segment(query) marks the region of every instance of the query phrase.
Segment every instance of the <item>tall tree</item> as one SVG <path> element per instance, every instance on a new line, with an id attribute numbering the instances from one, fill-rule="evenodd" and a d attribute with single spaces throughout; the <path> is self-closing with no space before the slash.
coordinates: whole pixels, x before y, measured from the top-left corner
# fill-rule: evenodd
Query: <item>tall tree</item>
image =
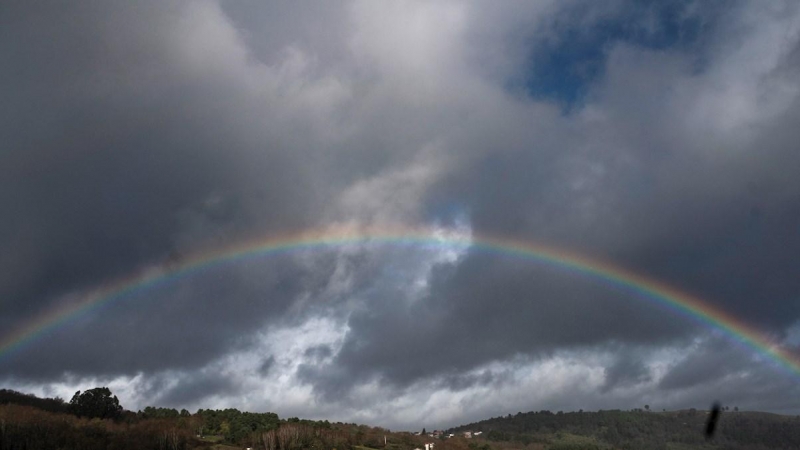
<path id="1" fill-rule="evenodd" d="M 77 391 L 70 402 L 70 411 L 81 417 L 117 419 L 121 415 L 122 409 L 116 396 L 112 396 L 111 391 L 106 387 L 98 387 L 84 392 Z"/>

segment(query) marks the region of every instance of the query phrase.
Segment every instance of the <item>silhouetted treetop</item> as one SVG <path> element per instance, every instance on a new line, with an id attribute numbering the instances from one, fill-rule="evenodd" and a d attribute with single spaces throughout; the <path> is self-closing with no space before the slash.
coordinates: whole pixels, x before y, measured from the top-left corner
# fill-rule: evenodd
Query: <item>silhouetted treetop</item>
<path id="1" fill-rule="evenodd" d="M 115 419 L 119 417 L 123 409 L 120 405 L 116 396 L 112 396 L 111 391 L 106 387 L 99 387 L 82 392 L 78 390 L 70 401 L 70 410 L 75 414 L 82 417 Z"/>

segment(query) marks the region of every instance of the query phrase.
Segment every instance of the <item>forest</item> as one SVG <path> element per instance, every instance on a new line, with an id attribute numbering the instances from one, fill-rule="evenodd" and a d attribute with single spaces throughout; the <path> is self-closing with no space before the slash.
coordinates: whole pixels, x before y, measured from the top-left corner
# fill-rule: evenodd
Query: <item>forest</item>
<path id="1" fill-rule="evenodd" d="M 454 428 L 452 432 L 457 433 L 469 430 L 479 430 L 492 447 L 512 448 L 593 449 L 651 449 L 655 450 L 680 449 L 728 449 L 732 450 L 791 449 L 800 448 L 800 416 L 789 416 L 758 412 L 747 412 L 723 408 L 715 432 L 711 438 L 707 440 L 705 431 L 709 412 L 695 409 L 655 412 L 647 409 L 614 410 L 591 412 L 553 412 L 545 410 L 498 417 Z"/>
<path id="2" fill-rule="evenodd" d="M 255 413 L 229 409 L 220 410 L 202 409 L 195 412 L 150 406 L 136 412 L 125 410 L 108 388 L 100 387 L 77 393 L 69 402 L 59 398 L 43 398 L 0 388 L 0 450 L 68 449 L 151 449 L 155 450 L 224 449 L 298 450 L 303 449 L 367 450 L 371 449 L 412 450 L 434 442 L 436 450 L 496 450 L 661 449 L 665 450 L 698 449 L 800 449 L 800 417 L 723 409 L 716 432 L 711 439 L 707 439 L 704 432 L 708 415 L 706 411 L 690 410 L 656 412 L 643 409 L 584 412 L 557 412 L 543 411 L 511 414 L 461 426 L 433 434 L 390 431 L 384 428 L 338 422 L 303 420 L 295 417 L 283 419 L 273 412 Z M 481 432 L 477 437 L 465 438 L 466 431 Z"/>

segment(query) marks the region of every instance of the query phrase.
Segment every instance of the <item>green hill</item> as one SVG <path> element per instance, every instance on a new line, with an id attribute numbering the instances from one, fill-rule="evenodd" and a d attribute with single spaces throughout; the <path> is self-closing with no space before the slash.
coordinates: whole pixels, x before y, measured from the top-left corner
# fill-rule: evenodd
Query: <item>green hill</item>
<path id="1" fill-rule="evenodd" d="M 800 418 L 760 412 L 722 412 L 713 439 L 705 439 L 707 412 L 692 410 L 649 412 L 643 410 L 553 413 L 548 411 L 522 413 L 489 419 L 454 428 L 449 432 L 482 431 L 479 440 L 484 440 L 494 448 L 519 448 L 540 443 L 544 448 L 651 449 L 800 449 Z M 592 440 L 581 443 L 565 441 L 575 441 L 574 435 Z"/>

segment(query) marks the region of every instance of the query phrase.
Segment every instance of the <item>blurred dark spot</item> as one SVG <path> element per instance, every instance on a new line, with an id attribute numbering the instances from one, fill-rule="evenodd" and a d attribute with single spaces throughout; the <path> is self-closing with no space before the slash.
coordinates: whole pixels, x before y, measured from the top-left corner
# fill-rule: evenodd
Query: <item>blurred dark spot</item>
<path id="1" fill-rule="evenodd" d="M 718 419 L 719 419 L 721 408 L 719 403 L 715 402 L 712 407 L 708 417 L 705 434 L 707 440 L 712 439 L 715 432 Z"/>

